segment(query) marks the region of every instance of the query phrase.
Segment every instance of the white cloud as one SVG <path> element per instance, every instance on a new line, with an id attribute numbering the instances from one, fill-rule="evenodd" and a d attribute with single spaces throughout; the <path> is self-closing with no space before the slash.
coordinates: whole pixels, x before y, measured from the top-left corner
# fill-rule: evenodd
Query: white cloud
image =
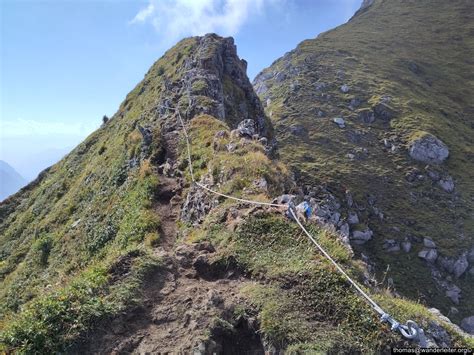
<path id="1" fill-rule="evenodd" d="M 215 32 L 224 36 L 235 35 L 246 21 L 252 16 L 261 14 L 266 5 L 271 5 L 285 0 L 149 0 L 148 6 L 140 10 L 130 22 L 130 24 L 151 24 L 166 42 L 173 42 L 183 37 L 193 35 L 202 35 L 211 32 Z"/>
<path id="2" fill-rule="evenodd" d="M 150 2 L 147 7 L 146 7 L 138 12 L 136 16 L 129 22 L 132 24 L 137 23 L 141 23 L 146 21 L 153 13 L 155 11 L 155 7 L 153 3 L 151 2 Z"/>
<path id="3" fill-rule="evenodd" d="M 19 118 L 15 120 L 0 120 L 0 135 L 4 138 L 8 138 L 30 136 L 45 136 L 47 135 L 52 136 L 59 135 L 82 136 L 86 136 L 94 130 L 98 128 L 98 125 L 89 123 L 84 123 L 76 122 L 72 123 L 52 121 L 43 121 L 27 120 Z"/>

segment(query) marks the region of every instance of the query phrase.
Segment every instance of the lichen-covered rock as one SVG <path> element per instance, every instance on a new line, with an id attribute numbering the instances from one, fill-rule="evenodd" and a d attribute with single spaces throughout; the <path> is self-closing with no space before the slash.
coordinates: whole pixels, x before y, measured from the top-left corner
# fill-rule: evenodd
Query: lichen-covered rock
<path id="1" fill-rule="evenodd" d="M 212 33 L 198 38 L 198 45 L 193 54 L 186 62 L 183 68 L 182 88 L 170 88 L 167 95 L 173 97 L 172 91 L 178 91 L 182 97 L 186 97 L 186 116 L 191 118 L 199 114 L 209 114 L 226 122 L 232 128 L 236 128 L 238 124 L 244 120 L 254 119 L 255 131 L 261 136 L 269 136 L 271 132 L 271 125 L 265 117 L 263 107 L 246 75 L 247 63 L 238 57 L 233 38 L 222 38 Z"/>
<path id="2" fill-rule="evenodd" d="M 449 156 L 449 150 L 447 146 L 439 139 L 433 135 L 428 133 L 423 133 L 416 137 L 410 142 L 409 149 L 409 153 L 412 159 L 422 162 L 427 163 L 435 164 L 439 164 L 446 160 Z"/>

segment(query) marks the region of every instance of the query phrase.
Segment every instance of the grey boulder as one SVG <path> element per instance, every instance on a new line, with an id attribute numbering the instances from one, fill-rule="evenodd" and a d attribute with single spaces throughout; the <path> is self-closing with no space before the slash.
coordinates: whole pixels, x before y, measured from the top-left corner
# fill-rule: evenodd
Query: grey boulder
<path id="1" fill-rule="evenodd" d="M 438 256 L 438 253 L 436 249 L 430 249 L 426 248 L 424 249 L 418 253 L 418 256 L 423 259 L 430 263 L 434 263 L 436 260 Z"/>
<path id="2" fill-rule="evenodd" d="M 425 133 L 411 142 L 409 146 L 409 153 L 412 159 L 422 162 L 430 164 L 440 164 L 449 157 L 449 150 L 445 143 L 433 135 L 428 133 Z"/>
<path id="3" fill-rule="evenodd" d="M 350 239 L 356 244 L 360 244 L 358 245 L 364 244 L 368 241 L 372 239 L 373 233 L 370 229 L 368 229 L 364 231 L 355 231 L 352 233 L 352 237 Z"/>
<path id="4" fill-rule="evenodd" d="M 466 254 L 464 254 L 459 258 L 458 258 L 454 264 L 453 269 L 453 273 L 456 278 L 458 278 L 468 269 L 469 265 Z"/>

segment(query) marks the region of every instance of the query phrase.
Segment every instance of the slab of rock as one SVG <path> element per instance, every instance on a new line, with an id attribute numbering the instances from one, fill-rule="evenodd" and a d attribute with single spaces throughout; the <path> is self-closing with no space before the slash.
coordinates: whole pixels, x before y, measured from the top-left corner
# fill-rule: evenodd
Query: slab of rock
<path id="1" fill-rule="evenodd" d="M 445 143 L 433 135 L 428 133 L 425 133 L 411 142 L 409 148 L 409 153 L 412 159 L 422 162 L 430 164 L 439 164 L 446 160 L 449 156 L 449 150 Z"/>
<path id="2" fill-rule="evenodd" d="M 338 212 L 333 212 L 335 213 L 331 214 L 329 222 L 335 225 L 337 225 L 340 219 L 341 214 Z"/>
<path id="3" fill-rule="evenodd" d="M 350 228 L 348 223 L 345 223 L 341 225 L 340 230 L 339 230 L 341 235 L 344 237 L 349 238 L 350 232 Z"/>
<path id="4" fill-rule="evenodd" d="M 474 263 L 474 248 L 473 246 L 467 254 L 467 258 L 468 262 L 473 263 Z"/>
<path id="5" fill-rule="evenodd" d="M 458 278 L 468 269 L 469 265 L 466 254 L 462 254 L 460 258 L 458 258 L 454 264 L 453 269 L 453 273 L 456 278 Z"/>
<path id="6" fill-rule="evenodd" d="M 449 333 L 438 323 L 430 320 L 428 328 L 427 327 L 426 331 L 428 335 L 434 338 L 438 347 L 446 348 L 451 346 L 451 339 Z"/>
<path id="7" fill-rule="evenodd" d="M 383 100 L 385 101 L 380 102 L 373 107 L 373 112 L 374 110 L 375 117 L 383 121 L 389 121 L 393 118 L 395 117 L 395 111 L 385 102 L 388 100 Z"/>
<path id="8" fill-rule="evenodd" d="M 463 319 L 462 320 L 460 325 L 463 330 L 470 334 L 474 334 L 474 315 L 471 316 Z"/>
<path id="9" fill-rule="evenodd" d="M 266 191 L 268 187 L 268 184 L 265 178 L 262 177 L 262 178 L 257 179 L 253 181 L 254 186 L 258 188 L 259 189 L 264 190 Z"/>
<path id="10" fill-rule="evenodd" d="M 418 253 L 418 256 L 423 259 L 430 263 L 434 263 L 436 260 L 438 256 L 438 253 L 436 249 L 426 248 L 424 249 Z"/>
<path id="11" fill-rule="evenodd" d="M 366 229 L 365 231 L 355 231 L 352 233 L 352 237 L 350 238 L 354 243 L 359 245 L 364 244 L 368 241 L 372 239 L 373 233 L 370 229 Z"/>
<path id="12" fill-rule="evenodd" d="M 451 258 L 444 256 L 440 256 L 437 260 L 437 264 L 445 271 L 451 274 L 454 272 L 454 268 L 455 260 L 452 258 Z"/>

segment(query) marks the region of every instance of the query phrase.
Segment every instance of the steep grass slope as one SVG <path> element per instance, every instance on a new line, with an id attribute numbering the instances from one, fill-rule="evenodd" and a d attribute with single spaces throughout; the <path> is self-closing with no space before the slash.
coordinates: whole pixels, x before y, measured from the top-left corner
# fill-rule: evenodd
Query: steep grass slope
<path id="1" fill-rule="evenodd" d="M 474 165 L 474 39 L 474 2 L 461 0 L 450 1 L 434 0 L 407 1 L 399 0 L 376 0 L 368 2 L 349 22 L 314 39 L 304 41 L 257 76 L 254 85 L 274 123 L 282 160 L 288 164 L 297 175 L 301 183 L 324 184 L 339 197 L 341 218 L 335 223 L 339 229 L 349 220 L 352 243 L 361 244 L 371 238 L 369 229 L 375 234 L 360 250 L 369 256 L 382 279 L 382 272 L 398 292 L 436 307 L 457 321 L 472 314 L 474 307 L 474 181 L 473 177 Z M 414 147 L 424 146 L 433 154 L 443 143 L 425 144 L 434 135 L 449 148 L 449 156 L 445 161 L 418 156 Z M 426 239 L 434 241 L 436 248 Z"/>
<path id="2" fill-rule="evenodd" d="M 0 205 L 1 350 L 16 353 L 156 352 L 160 351 L 212 353 L 239 353 L 252 350 L 276 352 L 280 350 L 355 351 L 384 350 L 387 346 L 406 343 L 378 321 L 377 317 L 324 258 L 313 249 L 297 227 L 278 210 L 257 208 L 211 195 L 191 183 L 180 120 L 172 108 L 178 108 L 187 124 L 192 145 L 191 154 L 196 180 L 217 190 L 250 199 L 268 200 L 294 188 L 285 166 L 272 158 L 274 151 L 273 129 L 245 73 L 246 63 L 238 58 L 232 38 L 208 35 L 182 40 L 153 65 L 141 83 L 128 95 L 116 114 L 61 161 L 44 172 L 32 183 Z M 453 326 L 431 314 L 423 306 L 400 299 L 376 287 L 371 291 L 382 305 L 402 321 L 412 317 L 425 327 L 433 344 L 466 346 L 470 343 Z M 314 224 L 308 227 L 325 247 L 368 289 L 371 283 L 364 264 L 351 258 L 351 252 L 338 235 Z M 441 330 L 442 338 L 434 338 Z"/>

